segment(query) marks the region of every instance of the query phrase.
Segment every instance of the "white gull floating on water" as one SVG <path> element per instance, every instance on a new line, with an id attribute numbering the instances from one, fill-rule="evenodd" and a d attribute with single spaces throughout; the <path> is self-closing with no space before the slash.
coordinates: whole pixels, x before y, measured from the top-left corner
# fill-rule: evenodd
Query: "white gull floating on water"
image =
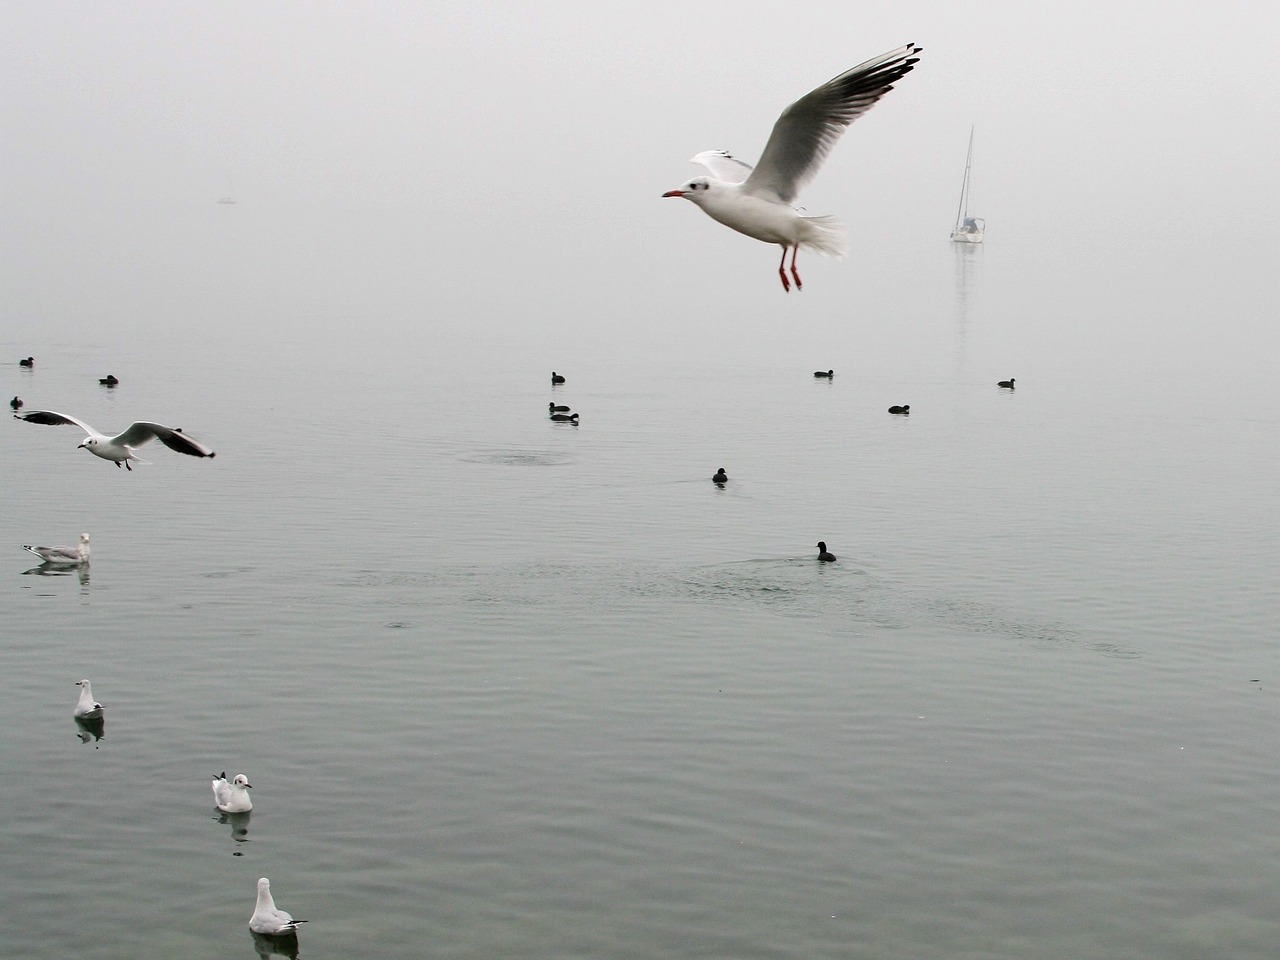
<path id="1" fill-rule="evenodd" d="M 276 908 L 270 889 L 269 878 L 259 878 L 257 885 L 257 899 L 255 909 L 249 923 L 250 930 L 255 933 L 274 936 L 294 932 L 298 925 L 309 921 L 303 920 L 296 920 L 287 912 Z"/>
<path id="2" fill-rule="evenodd" d="M 164 445 L 177 452 L 198 457 L 213 457 L 216 453 L 178 429 L 152 422 L 136 421 L 115 437 L 108 437 L 79 419 L 53 411 L 32 411 L 25 414 L 15 414 L 15 418 L 43 425 L 75 425 L 89 435 L 80 445 L 99 457 L 116 463 L 118 468 L 122 463 L 131 471 L 130 461 L 147 463 L 134 455 L 134 449 L 158 438 Z"/>
<path id="3" fill-rule="evenodd" d="M 219 775 L 214 777 L 211 784 L 217 810 L 228 813 L 242 813 L 250 811 L 253 805 L 248 792 L 252 785 L 248 781 L 246 776 L 242 774 L 236 775 L 232 781 L 227 781 L 225 771 Z"/>
<path id="4" fill-rule="evenodd" d="M 93 699 L 90 683 L 89 679 L 81 679 L 75 683 L 82 689 L 74 713 L 74 717 L 84 719 L 97 718 L 103 715 L 103 705 Z"/>
<path id="5" fill-rule="evenodd" d="M 84 564 L 89 562 L 90 556 L 89 533 L 81 533 L 77 547 L 73 548 L 59 546 L 55 547 L 39 546 L 24 544 L 23 548 L 40 558 L 42 562 L 50 564 Z"/>
<path id="6" fill-rule="evenodd" d="M 791 290 L 785 266 L 788 248 L 792 253 L 790 272 L 798 291 L 802 285 L 796 266 L 796 254 L 802 245 L 828 256 L 843 257 L 847 248 L 845 230 L 833 216 L 804 217 L 792 206 L 801 188 L 812 179 L 846 127 L 870 109 L 895 83 L 913 69 L 922 48 L 908 44 L 849 69 L 788 106 L 776 122 L 756 168 L 721 150 L 703 151 L 691 160 L 706 167 L 713 176 L 694 178 L 679 189 L 668 191 L 662 196 L 687 198 L 718 222 L 757 240 L 782 245 L 782 258 L 778 270 L 784 290 Z"/>

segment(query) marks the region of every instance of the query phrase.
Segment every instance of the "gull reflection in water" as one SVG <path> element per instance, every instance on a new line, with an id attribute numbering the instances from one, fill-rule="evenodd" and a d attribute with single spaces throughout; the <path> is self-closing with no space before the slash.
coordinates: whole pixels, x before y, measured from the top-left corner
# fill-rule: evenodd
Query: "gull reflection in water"
<path id="1" fill-rule="evenodd" d="M 260 960 L 266 960 L 273 955 L 286 957 L 295 960 L 299 954 L 299 946 L 296 932 L 291 931 L 280 935 L 268 935 L 251 932 L 251 936 Z"/>
<path id="2" fill-rule="evenodd" d="M 215 818 L 219 824 L 230 825 L 232 839 L 238 843 L 248 842 L 247 833 L 252 811 L 238 813 L 221 813 Z"/>
<path id="3" fill-rule="evenodd" d="M 78 729 L 76 734 L 82 743 L 88 743 L 92 740 L 99 741 L 105 738 L 105 719 L 102 715 L 97 717 L 75 717 L 74 721 Z"/>
<path id="4" fill-rule="evenodd" d="M 83 585 L 87 585 L 90 578 L 90 569 L 88 563 L 59 563 L 45 562 L 24 571 L 22 575 L 51 576 L 67 576 L 73 573 L 78 574 L 79 582 Z"/>

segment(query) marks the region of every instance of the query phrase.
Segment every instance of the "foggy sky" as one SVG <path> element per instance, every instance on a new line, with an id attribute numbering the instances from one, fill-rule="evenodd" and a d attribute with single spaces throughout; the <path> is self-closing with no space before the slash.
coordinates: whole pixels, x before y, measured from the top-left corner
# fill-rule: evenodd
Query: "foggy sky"
<path id="1" fill-rule="evenodd" d="M 784 302 L 787 310 L 813 310 L 859 293 L 878 247 L 944 239 L 954 214 L 969 127 L 977 126 L 974 211 L 989 220 L 991 243 L 1013 243 L 1074 224 L 1126 242 L 1165 242 L 1193 224 L 1199 242 L 1276 247 L 1280 14 L 1254 2 L 1179 5 L 1091 0 L 1051 5 L 910 0 L 882 4 L 741 2 L 735 4 L 550 2 L 521 5 L 436 1 L 429 3 L 10 3 L 0 12 L 4 321 L 11 334 L 94 325 L 150 332 L 180 322 L 313 325 L 475 322 L 494 333 L 506 322 L 554 327 L 563 337 L 593 335 L 611 301 L 642 298 L 656 309 L 721 317 L 778 296 L 775 249 L 730 232 L 687 203 L 659 197 L 699 171 L 687 159 L 703 149 L 724 148 L 754 163 L 781 108 L 836 73 L 908 41 L 924 46 L 921 64 L 846 134 L 800 201 L 809 213 L 838 215 L 849 228 L 852 254 L 840 265 L 801 256 L 808 300 Z"/>

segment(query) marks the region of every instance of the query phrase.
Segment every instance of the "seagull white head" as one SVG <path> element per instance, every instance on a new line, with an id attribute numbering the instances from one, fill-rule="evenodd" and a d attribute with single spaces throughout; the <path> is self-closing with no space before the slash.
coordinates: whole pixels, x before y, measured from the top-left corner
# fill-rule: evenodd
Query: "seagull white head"
<path id="1" fill-rule="evenodd" d="M 672 190 L 663 194 L 663 198 L 672 197 L 683 197 L 697 203 L 704 198 L 707 191 L 711 190 L 712 185 L 709 177 L 697 177 L 684 184 L 680 189 Z"/>

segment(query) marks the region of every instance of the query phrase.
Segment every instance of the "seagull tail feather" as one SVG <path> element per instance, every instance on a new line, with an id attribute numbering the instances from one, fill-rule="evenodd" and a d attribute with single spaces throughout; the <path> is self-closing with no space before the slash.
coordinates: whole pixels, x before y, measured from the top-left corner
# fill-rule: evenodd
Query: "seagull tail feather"
<path id="1" fill-rule="evenodd" d="M 811 249 L 823 255 L 839 259 L 846 255 L 848 248 L 846 230 L 837 218 L 830 216 L 801 217 L 805 227 L 799 246 Z"/>

